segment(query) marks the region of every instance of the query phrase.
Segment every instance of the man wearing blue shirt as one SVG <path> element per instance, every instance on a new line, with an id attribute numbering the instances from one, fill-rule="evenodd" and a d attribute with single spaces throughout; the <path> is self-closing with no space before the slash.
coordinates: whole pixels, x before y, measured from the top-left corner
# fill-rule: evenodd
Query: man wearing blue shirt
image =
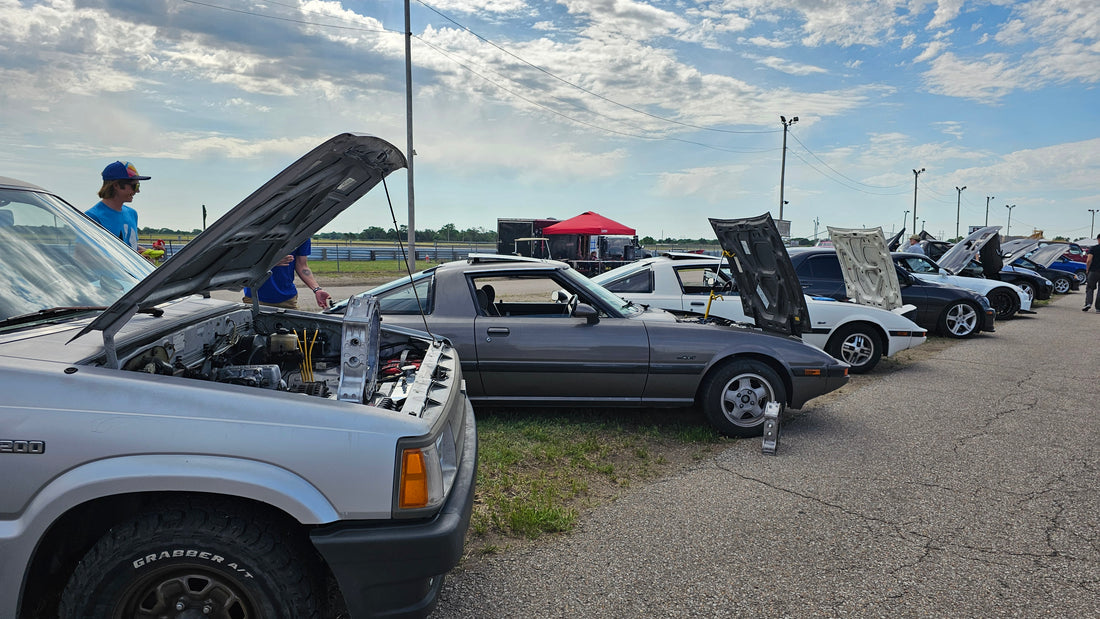
<path id="1" fill-rule="evenodd" d="M 313 291 L 317 305 L 321 308 L 327 308 L 331 297 L 317 282 L 308 266 L 308 257 L 311 252 L 311 243 L 307 240 L 292 253 L 287 255 L 279 264 L 272 268 L 271 276 L 258 290 L 258 299 L 261 304 L 282 307 L 290 309 L 297 309 L 298 294 L 295 282 L 295 274 Z M 245 287 L 243 301 L 247 303 L 252 303 L 251 289 Z"/>
<path id="2" fill-rule="evenodd" d="M 152 178 L 139 175 L 133 163 L 117 161 L 108 165 L 102 172 L 103 183 L 98 193 L 101 201 L 85 212 L 94 221 L 138 252 L 138 219 L 137 212 L 125 204 L 132 201 L 140 189 L 140 181 Z"/>

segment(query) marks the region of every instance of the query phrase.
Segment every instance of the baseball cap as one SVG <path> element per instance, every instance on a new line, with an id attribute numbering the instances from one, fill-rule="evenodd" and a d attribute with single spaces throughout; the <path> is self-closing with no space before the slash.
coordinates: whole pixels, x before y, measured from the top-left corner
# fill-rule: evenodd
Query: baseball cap
<path id="1" fill-rule="evenodd" d="M 133 180 L 137 181 L 144 180 L 148 180 L 152 177 L 146 176 L 140 176 L 132 163 L 128 162 L 117 161 L 108 165 L 102 172 L 102 177 L 104 181 L 122 180 Z"/>

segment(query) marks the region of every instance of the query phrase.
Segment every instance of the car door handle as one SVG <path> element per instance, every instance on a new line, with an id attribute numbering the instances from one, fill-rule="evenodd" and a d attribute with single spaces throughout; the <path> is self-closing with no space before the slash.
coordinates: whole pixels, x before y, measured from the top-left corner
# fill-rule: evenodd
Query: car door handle
<path id="1" fill-rule="evenodd" d="M 694 301 L 690 302 L 691 307 L 692 306 L 704 306 L 705 304 L 704 302 L 700 301 Z"/>
<path id="2" fill-rule="evenodd" d="M 487 334 L 491 336 L 494 335 L 502 336 L 506 336 L 510 334 L 509 328 L 505 327 L 491 327 L 487 329 Z"/>

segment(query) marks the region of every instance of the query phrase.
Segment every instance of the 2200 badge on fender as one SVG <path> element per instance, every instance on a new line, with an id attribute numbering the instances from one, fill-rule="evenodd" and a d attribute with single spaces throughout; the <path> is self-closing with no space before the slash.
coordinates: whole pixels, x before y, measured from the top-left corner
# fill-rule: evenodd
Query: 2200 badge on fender
<path id="1" fill-rule="evenodd" d="M 0 453 L 27 454 L 43 454 L 45 450 L 45 442 L 36 440 L 16 440 L 0 439 Z"/>

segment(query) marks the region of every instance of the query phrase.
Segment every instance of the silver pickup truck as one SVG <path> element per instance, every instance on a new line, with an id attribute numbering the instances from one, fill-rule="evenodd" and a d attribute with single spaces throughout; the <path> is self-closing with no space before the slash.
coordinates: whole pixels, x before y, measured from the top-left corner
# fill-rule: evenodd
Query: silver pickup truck
<path id="1" fill-rule="evenodd" d="M 311 618 L 427 615 L 434 607 L 444 576 L 460 559 L 473 500 L 477 449 L 475 423 L 458 358 L 449 344 L 419 331 L 382 327 L 374 300 L 359 299 L 344 317 L 214 300 L 206 292 L 261 284 L 270 268 L 406 161 L 398 149 L 378 138 L 343 133 L 317 147 L 255 192 L 157 268 L 56 195 L 27 183 L 0 177 L 0 237 L 6 282 L 0 289 L 0 529 L 0 619 L 40 617 L 168 617 Z"/>

